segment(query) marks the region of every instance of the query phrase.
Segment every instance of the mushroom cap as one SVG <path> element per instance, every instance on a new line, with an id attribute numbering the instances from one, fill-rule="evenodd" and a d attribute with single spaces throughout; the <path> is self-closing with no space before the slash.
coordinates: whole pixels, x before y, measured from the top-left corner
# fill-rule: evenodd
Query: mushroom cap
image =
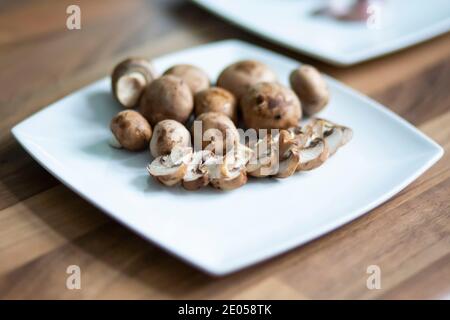
<path id="1" fill-rule="evenodd" d="M 317 69 L 308 65 L 303 65 L 292 71 L 289 78 L 291 86 L 299 98 L 302 104 L 303 110 L 307 115 L 312 115 L 320 111 L 328 104 L 330 96 L 327 84 L 323 77 Z"/>
<path id="2" fill-rule="evenodd" d="M 111 78 L 111 84 L 113 95 L 118 102 L 125 108 L 131 108 L 136 106 L 146 86 L 156 78 L 156 74 L 152 65 L 147 59 L 134 57 L 126 59 L 119 63 L 113 70 Z"/>
<path id="3" fill-rule="evenodd" d="M 179 64 L 170 68 L 164 72 L 164 75 L 171 75 L 176 76 L 184 80 L 189 87 L 191 91 L 194 95 L 199 91 L 207 89 L 210 85 L 210 81 L 208 75 L 204 71 L 197 67 L 192 65 L 186 64 Z"/>
<path id="4" fill-rule="evenodd" d="M 172 150 L 175 146 L 186 147 L 191 147 L 191 136 L 189 132 L 184 125 L 180 123 L 175 120 L 165 120 L 158 122 L 154 128 L 153 136 L 150 142 L 150 151 L 153 157 L 157 157 L 163 155 L 170 154 Z"/>
<path id="5" fill-rule="evenodd" d="M 261 129 L 287 129 L 297 125 L 302 115 L 302 111 L 300 101 L 292 90 L 277 83 L 261 82 L 251 87 L 242 98 L 240 103 L 244 122 L 247 128 L 252 128 L 256 130 Z"/>
<path id="6" fill-rule="evenodd" d="M 153 125 L 163 120 L 172 119 L 185 124 L 193 110 L 193 97 L 190 89 L 184 80 L 178 77 L 170 75 L 165 75 L 151 82 L 144 92 L 140 102 L 139 109 L 145 118 Z"/>
<path id="7" fill-rule="evenodd" d="M 218 153 L 225 154 L 235 146 L 239 141 L 239 134 L 232 120 L 222 113 L 214 112 L 207 112 L 199 115 L 196 119 L 196 121 L 201 121 L 202 127 L 201 137 L 202 143 L 202 148 L 204 149 L 208 148 L 214 150 Z M 195 140 L 196 139 L 195 135 L 200 133 L 195 132 L 195 123 L 194 123 L 191 130 Z"/>
<path id="8" fill-rule="evenodd" d="M 237 119 L 237 104 L 236 99 L 233 94 L 225 89 L 218 87 L 213 87 L 206 89 L 199 92 L 194 96 L 194 111 L 196 116 L 206 112 L 217 112 L 222 113 L 229 117 L 232 121 L 236 123 Z"/>
<path id="9" fill-rule="evenodd" d="M 152 135 L 152 130 L 150 125 L 142 115 L 133 110 L 125 110 L 120 112 L 111 120 L 110 127 L 111 130 L 118 143 L 124 148 L 131 151 L 138 151 L 146 148 Z"/>
<path id="10" fill-rule="evenodd" d="M 217 86 L 224 88 L 234 94 L 237 99 L 240 99 L 250 86 L 260 82 L 273 82 L 277 81 L 277 76 L 269 67 L 259 61 L 251 60 L 243 60 L 232 64 L 224 69 L 220 74 L 217 81 Z"/>

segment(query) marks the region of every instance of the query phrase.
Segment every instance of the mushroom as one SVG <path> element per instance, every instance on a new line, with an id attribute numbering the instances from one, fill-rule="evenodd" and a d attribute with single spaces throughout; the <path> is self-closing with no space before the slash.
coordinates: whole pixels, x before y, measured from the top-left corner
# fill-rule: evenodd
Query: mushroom
<path id="1" fill-rule="evenodd" d="M 202 90 L 206 89 L 210 86 L 210 82 L 208 76 L 204 71 L 197 67 L 192 65 L 186 64 L 180 64 L 172 67 L 165 71 L 163 75 L 171 75 L 176 76 L 182 79 L 189 87 L 193 95 Z"/>
<path id="2" fill-rule="evenodd" d="M 201 151 L 194 152 L 191 160 L 187 167 L 186 172 L 184 176 L 182 181 L 182 185 L 185 189 L 190 190 L 196 190 L 201 188 L 209 183 L 209 179 L 208 172 L 203 162 L 210 157 L 213 156 L 212 153 L 206 150 L 199 150 Z"/>
<path id="3" fill-rule="evenodd" d="M 228 91 L 222 88 L 218 87 L 213 87 L 206 89 L 199 92 L 194 96 L 194 111 L 196 116 L 206 112 L 217 112 L 222 113 L 229 117 L 232 121 L 236 123 L 237 119 L 237 107 L 236 98 Z"/>
<path id="4" fill-rule="evenodd" d="M 279 160 L 277 142 L 270 133 L 263 137 L 263 138 L 256 141 L 252 141 L 249 146 L 252 151 L 252 155 L 246 167 L 248 174 L 254 177 L 264 177 L 274 175 L 278 173 L 279 165 Z"/>
<path id="5" fill-rule="evenodd" d="M 207 112 L 199 115 L 194 122 L 191 130 L 194 137 L 194 141 L 201 138 L 202 144 L 202 149 L 207 149 L 212 151 L 217 154 L 224 155 L 236 145 L 239 140 L 239 134 L 232 120 L 223 114 L 216 112 Z M 198 121 L 201 121 L 201 131 L 197 132 Z"/>
<path id="6" fill-rule="evenodd" d="M 175 146 L 184 147 L 191 147 L 191 136 L 189 132 L 184 125 L 174 120 L 164 120 L 159 122 L 154 128 L 153 136 L 150 142 L 150 151 L 153 157 L 157 157 L 163 155 L 170 154 L 172 150 Z"/>
<path id="7" fill-rule="evenodd" d="M 187 168 L 192 156 L 192 148 L 186 147 L 175 146 L 170 154 L 162 155 L 153 160 L 151 164 L 147 166 L 147 170 L 151 176 L 155 177 L 159 181 L 163 184 L 167 186 L 173 186 L 180 182 L 185 175 Z"/>
<path id="8" fill-rule="evenodd" d="M 279 151 L 279 166 L 277 174 L 275 176 L 278 178 L 286 178 L 292 175 L 297 169 L 300 158 L 296 141 L 292 136 L 290 132 L 286 130 L 281 130 L 278 137 Z"/>
<path id="9" fill-rule="evenodd" d="M 299 161 L 297 166 L 296 171 L 308 171 L 316 168 L 323 164 L 327 160 L 329 156 L 328 148 L 326 143 L 320 138 L 316 138 L 311 140 L 302 148 L 298 150 L 299 156 Z"/>
<path id="10" fill-rule="evenodd" d="M 133 110 L 125 110 L 120 112 L 111 120 L 110 127 L 114 137 L 110 144 L 114 147 L 122 147 L 131 151 L 138 151 L 147 147 L 152 135 L 152 131 L 151 127 L 145 118 L 137 112 Z"/>
<path id="11" fill-rule="evenodd" d="M 296 126 L 302 115 L 301 103 L 293 91 L 286 87 L 277 83 L 261 82 L 251 87 L 243 96 L 240 103 L 244 122 L 247 128 L 260 129 L 287 129 L 290 127 Z"/>
<path id="12" fill-rule="evenodd" d="M 170 75 L 165 75 L 151 82 L 144 92 L 139 106 L 139 110 L 148 121 L 153 125 L 163 120 L 172 119 L 185 124 L 193 110 L 193 97 L 189 87 L 181 78 Z"/>
<path id="13" fill-rule="evenodd" d="M 224 88 L 231 92 L 237 99 L 241 98 L 250 86 L 260 82 L 273 82 L 277 81 L 277 76 L 269 67 L 262 63 L 254 60 L 244 60 L 232 64 L 224 69 L 220 74 L 217 81 L 217 86 Z"/>
<path id="14" fill-rule="evenodd" d="M 156 78 L 156 76 L 152 64 L 147 60 L 143 58 L 128 58 L 117 65 L 112 72 L 111 81 L 112 91 L 115 98 L 124 108 L 131 108 L 137 105 L 139 99 L 144 91 L 146 86 Z"/>
<path id="15" fill-rule="evenodd" d="M 289 79 L 292 88 L 300 99 L 305 114 L 312 115 L 322 110 L 328 103 L 330 95 L 327 85 L 324 79 L 317 69 L 308 65 L 303 65 L 291 72 Z"/>
<path id="16" fill-rule="evenodd" d="M 251 154 L 251 150 L 244 146 L 237 144 L 236 148 L 231 151 L 224 157 L 216 155 L 208 158 L 204 163 L 206 169 L 208 173 L 211 185 L 215 188 L 222 190 L 233 190 L 243 185 L 247 182 L 246 165 L 249 160 Z"/>
<path id="17" fill-rule="evenodd" d="M 329 156 L 331 156 L 336 152 L 338 148 L 346 144 L 351 140 L 353 135 L 353 131 L 349 128 L 344 126 L 341 126 L 326 120 L 318 118 L 315 118 L 308 126 L 314 136 L 322 138 L 326 143 L 328 148 Z"/>

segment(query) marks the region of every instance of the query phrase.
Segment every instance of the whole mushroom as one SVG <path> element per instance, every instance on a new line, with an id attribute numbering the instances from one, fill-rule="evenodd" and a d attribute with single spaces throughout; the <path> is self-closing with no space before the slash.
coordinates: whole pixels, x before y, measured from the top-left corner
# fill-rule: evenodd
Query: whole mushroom
<path id="1" fill-rule="evenodd" d="M 152 131 L 151 127 L 145 118 L 137 112 L 133 110 L 125 110 L 118 113 L 111 121 L 110 128 L 114 136 L 113 141 L 110 143 L 115 147 L 122 147 L 128 150 L 133 151 L 141 150 L 147 147 L 152 135 Z"/>
<path id="2" fill-rule="evenodd" d="M 163 120 L 154 127 L 153 136 L 150 142 L 150 151 L 153 157 L 170 154 L 175 146 L 182 147 L 191 147 L 191 136 L 189 132 L 184 125 L 174 120 Z"/>
<path id="3" fill-rule="evenodd" d="M 163 75 L 171 75 L 176 76 L 184 80 L 191 90 L 192 94 L 195 94 L 200 91 L 206 89 L 210 86 L 210 81 L 207 74 L 199 68 L 195 66 L 187 64 L 180 64 L 172 67 L 165 71 Z"/>
<path id="4" fill-rule="evenodd" d="M 153 81 L 146 89 L 141 99 L 139 110 L 148 121 L 153 125 L 163 120 L 172 119 L 185 124 L 193 110 L 193 97 L 190 89 L 184 80 L 178 77 L 170 75 L 165 75 Z"/>
<path id="5" fill-rule="evenodd" d="M 199 115 L 194 122 L 191 130 L 196 144 L 201 140 L 202 149 L 207 149 L 212 151 L 217 154 L 225 154 L 235 146 L 239 141 L 239 134 L 232 120 L 222 113 L 214 112 L 207 112 Z M 198 129 L 200 124 L 201 126 L 201 130 Z"/>
<path id="6" fill-rule="evenodd" d="M 147 85 L 153 81 L 156 77 L 152 64 L 147 60 L 143 58 L 128 58 L 117 65 L 112 72 L 111 83 L 113 95 L 118 102 L 125 108 L 131 108 L 137 105 L 139 100 Z"/>
<path id="7" fill-rule="evenodd" d="M 326 82 L 318 70 L 311 66 L 307 65 L 303 65 L 291 72 L 289 80 L 292 88 L 298 96 L 302 104 L 305 114 L 310 115 L 314 115 L 323 109 L 328 103 L 330 95 Z"/>
<path id="8" fill-rule="evenodd" d="M 260 82 L 273 82 L 277 81 L 277 76 L 269 67 L 262 63 L 254 60 L 244 60 L 232 64 L 223 70 L 219 76 L 217 82 L 217 86 L 224 88 L 234 94 L 237 99 L 241 98 L 250 86 Z"/>
<path id="9" fill-rule="evenodd" d="M 194 112 L 196 116 L 206 112 L 216 112 L 223 113 L 231 119 L 236 123 L 237 119 L 237 107 L 236 98 L 228 91 L 222 88 L 218 87 L 213 87 L 206 89 L 199 92 L 194 96 Z"/>
<path id="10" fill-rule="evenodd" d="M 293 91 L 286 87 L 278 83 L 262 82 L 251 87 L 242 98 L 240 104 L 244 122 L 247 128 L 252 128 L 256 130 L 261 129 L 287 129 L 290 127 L 296 126 L 302 115 L 301 103 Z"/>

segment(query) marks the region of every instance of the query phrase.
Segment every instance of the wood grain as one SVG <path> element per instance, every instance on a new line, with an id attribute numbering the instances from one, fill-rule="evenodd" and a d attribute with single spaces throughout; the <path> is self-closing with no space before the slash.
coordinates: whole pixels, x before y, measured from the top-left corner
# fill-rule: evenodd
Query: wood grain
<path id="1" fill-rule="evenodd" d="M 4 1 L 0 3 L 0 169 L 0 299 L 43 298 L 85 299 L 94 298 L 156 299 L 173 298 L 227 299 L 284 298 L 290 299 L 343 298 L 365 299 L 450 298 L 450 91 L 450 35 L 444 35 L 409 49 L 346 69 L 333 67 L 262 40 L 226 23 L 188 2 L 173 0 L 146 1 L 142 0 L 76 1 L 82 8 L 82 31 L 68 31 L 65 27 L 65 9 L 72 1 L 43 0 L 39 1 Z M 212 278 L 187 265 L 150 244 L 115 222 L 63 186 L 36 163 L 11 137 L 10 130 L 13 125 L 52 102 L 100 77 L 107 75 L 117 60 L 129 55 L 142 55 L 153 57 L 179 49 L 226 38 L 242 39 L 309 63 L 378 100 L 414 124 L 444 147 L 446 152 L 442 160 L 395 197 L 359 219 L 323 237 L 274 259 L 222 278 Z M 82 290 L 66 290 L 66 267 L 73 263 L 82 268 Z M 382 268 L 382 290 L 366 289 L 366 267 L 375 263 Z"/>

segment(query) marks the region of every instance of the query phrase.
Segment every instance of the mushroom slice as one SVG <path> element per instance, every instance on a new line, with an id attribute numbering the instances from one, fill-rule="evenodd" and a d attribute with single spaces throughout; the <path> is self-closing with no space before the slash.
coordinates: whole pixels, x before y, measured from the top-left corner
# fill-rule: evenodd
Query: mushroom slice
<path id="1" fill-rule="evenodd" d="M 272 136 L 268 134 L 264 138 L 260 139 L 249 147 L 253 150 L 253 154 L 248 163 L 246 167 L 248 174 L 254 177 L 264 177 L 273 175 L 277 174 L 279 167 L 278 151 L 277 142 Z"/>
<path id="2" fill-rule="evenodd" d="M 294 139 L 296 144 L 298 148 L 301 148 L 305 146 L 308 142 L 309 141 L 308 132 L 303 129 L 302 127 L 298 126 L 296 127 L 292 127 L 288 129 L 292 139 Z"/>
<path id="3" fill-rule="evenodd" d="M 299 161 L 296 171 L 306 171 L 314 169 L 321 165 L 327 160 L 329 155 L 328 151 L 328 147 L 324 140 L 320 138 L 315 138 L 309 142 L 307 146 L 299 150 Z"/>
<path id="4" fill-rule="evenodd" d="M 222 190 L 232 190 L 244 185 L 247 181 L 247 176 L 245 166 L 249 160 L 250 156 L 250 153 L 247 147 L 239 145 L 233 149 L 238 149 L 231 152 L 224 157 L 215 155 L 207 159 L 204 164 L 207 169 L 210 179 L 211 185 L 215 188 Z"/>
<path id="5" fill-rule="evenodd" d="M 343 138 L 343 131 L 339 128 L 333 128 L 329 131 L 324 132 L 324 140 L 328 146 L 328 150 L 329 156 L 335 155 L 334 154 L 342 144 Z"/>
<path id="6" fill-rule="evenodd" d="M 235 189 L 240 187 L 246 183 L 248 179 L 247 176 L 246 171 L 242 169 L 234 169 L 236 170 L 229 171 L 229 173 L 227 177 L 222 177 L 221 179 L 217 179 L 211 180 L 211 185 L 215 188 L 226 191 Z"/>
<path id="7" fill-rule="evenodd" d="M 300 158 L 296 141 L 292 136 L 290 132 L 286 130 L 281 130 L 278 138 L 279 148 L 279 166 L 277 174 L 275 176 L 278 178 L 286 178 L 290 176 L 295 172 L 299 162 Z"/>
<path id="8" fill-rule="evenodd" d="M 205 186 L 209 183 L 209 177 L 206 168 L 203 164 L 205 159 L 213 155 L 211 152 L 206 150 L 201 150 L 193 153 L 192 158 L 188 165 L 187 164 L 186 172 L 184 176 L 182 181 L 182 185 L 185 189 L 190 190 L 196 190 L 201 188 Z"/>
<path id="9" fill-rule="evenodd" d="M 192 156 L 192 148 L 188 147 L 175 147 L 169 155 L 160 156 L 153 160 L 151 164 L 147 166 L 147 171 L 160 182 L 167 186 L 173 186 L 182 180 L 185 175 L 187 169 L 187 165 L 190 161 Z"/>
<path id="10" fill-rule="evenodd" d="M 333 155 L 339 148 L 349 142 L 352 138 L 353 132 L 350 128 L 336 124 L 324 119 L 316 118 L 308 126 L 308 128 L 314 137 L 318 137 L 324 139 L 328 146 L 329 156 Z"/>

